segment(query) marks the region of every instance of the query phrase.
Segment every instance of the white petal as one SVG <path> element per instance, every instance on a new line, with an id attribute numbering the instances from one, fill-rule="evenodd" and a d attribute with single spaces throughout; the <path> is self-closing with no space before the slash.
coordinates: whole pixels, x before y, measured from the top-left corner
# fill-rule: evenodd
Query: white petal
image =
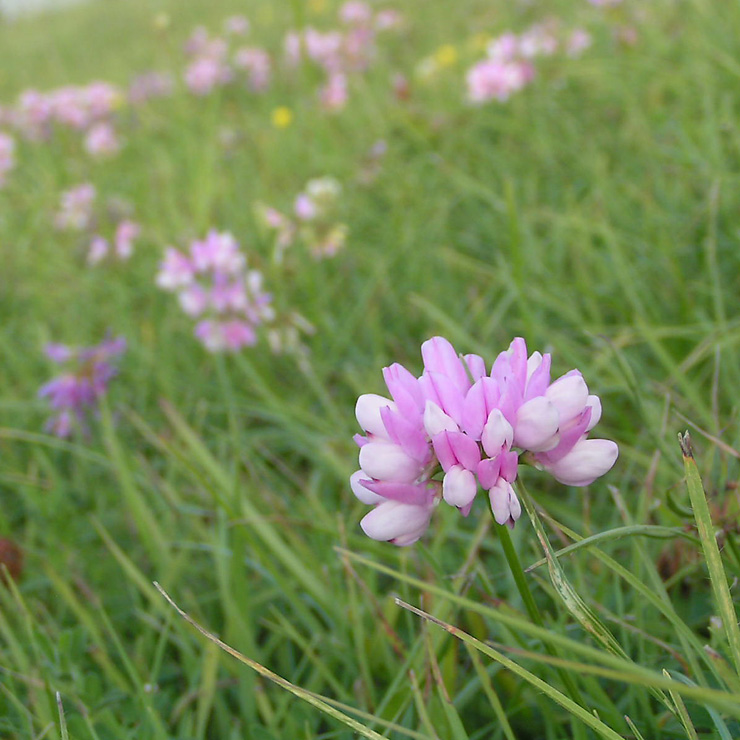
<path id="1" fill-rule="evenodd" d="M 514 444 L 526 450 L 535 452 L 547 449 L 559 427 L 559 416 L 556 406 L 543 396 L 538 396 L 523 404 L 518 410 L 514 430 Z"/>
<path id="2" fill-rule="evenodd" d="M 366 432 L 383 437 L 387 439 L 388 435 L 381 417 L 381 409 L 388 407 L 396 411 L 396 406 L 394 402 L 386 398 L 376 394 L 364 394 L 358 398 L 355 409 L 355 414 L 359 424 Z"/>
<path id="3" fill-rule="evenodd" d="M 449 416 L 434 402 L 427 400 L 424 413 L 423 421 L 425 429 L 430 438 L 443 431 L 459 431 L 459 427 L 455 421 Z"/>
<path id="4" fill-rule="evenodd" d="M 509 448 L 513 441 L 514 431 L 510 423 L 508 422 L 499 409 L 493 409 L 489 415 L 486 423 L 483 429 L 481 440 L 484 450 L 489 457 L 494 457 L 499 454 L 504 447 Z"/>
<path id="5" fill-rule="evenodd" d="M 497 523 L 503 525 L 508 521 L 512 514 L 510 502 L 512 498 L 516 499 L 516 496 L 511 485 L 501 477 L 489 492 L 489 496 L 492 512 Z"/>
<path id="6" fill-rule="evenodd" d="M 359 456 L 360 468 L 371 478 L 386 481 L 413 483 L 421 472 L 420 463 L 407 455 L 401 447 L 389 441 L 379 439 L 369 442 L 360 448 Z"/>
<path id="7" fill-rule="evenodd" d="M 599 397 L 595 395 L 589 395 L 586 406 L 591 408 L 591 417 L 588 425 L 586 429 L 587 432 L 594 428 L 600 419 L 602 414 L 602 405 Z"/>
<path id="8" fill-rule="evenodd" d="M 477 483 L 474 474 L 467 470 L 460 465 L 454 465 L 448 471 L 443 480 L 443 496 L 446 502 L 451 505 L 459 508 L 463 508 L 471 503 L 475 497 L 477 492 Z"/>
<path id="9" fill-rule="evenodd" d="M 560 378 L 550 385 L 545 394 L 546 398 L 551 401 L 558 411 L 560 418 L 560 424 L 564 426 L 569 421 L 579 415 L 585 408 L 588 398 L 588 388 L 581 374 L 574 374 Z"/>
<path id="10" fill-rule="evenodd" d="M 425 506 L 415 506 L 392 501 L 386 501 L 376 507 L 361 520 L 360 525 L 367 536 L 380 541 L 394 540 L 410 535 L 421 535 L 428 525 L 432 509 Z"/>
<path id="11" fill-rule="evenodd" d="M 578 486 L 584 486 L 589 484 L 612 468 L 618 456 L 618 447 L 613 441 L 600 439 L 581 439 L 567 455 L 557 462 L 546 467 L 558 481 L 567 485 Z"/>

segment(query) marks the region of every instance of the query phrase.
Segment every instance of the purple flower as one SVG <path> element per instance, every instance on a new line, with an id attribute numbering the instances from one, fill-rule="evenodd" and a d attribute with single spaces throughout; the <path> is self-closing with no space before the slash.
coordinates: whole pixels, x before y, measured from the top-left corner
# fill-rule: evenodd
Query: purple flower
<path id="1" fill-rule="evenodd" d="M 69 437 L 76 428 L 86 433 L 90 415 L 95 411 L 99 401 L 106 393 L 110 381 L 117 372 L 114 362 L 126 349 L 126 343 L 123 337 L 106 339 L 97 346 L 74 348 L 59 344 L 48 344 L 45 348 L 45 353 L 54 363 L 65 366 L 63 372 L 39 388 L 39 397 L 46 399 L 53 412 L 46 425 L 46 430 L 59 437 Z"/>
<path id="2" fill-rule="evenodd" d="M 589 390 L 580 372 L 574 370 L 550 382 L 551 357 L 536 352 L 528 356 L 525 340 L 518 338 L 496 358 L 489 374 L 484 359 L 476 355 L 459 356 L 447 340 L 437 336 L 422 344 L 423 374 L 417 378 L 399 364 L 383 370 L 391 399 L 370 393 L 359 397 L 355 411 L 364 435 L 357 435 L 360 469 L 350 479 L 353 492 L 363 502 L 376 507 L 361 522 L 362 529 L 372 538 L 406 546 L 416 541 L 428 527 L 432 511 L 442 498 L 466 517 L 471 511 L 479 486 L 487 491 L 495 521 L 513 527 L 522 512 L 514 488 L 520 456 L 567 485 L 586 486 L 605 473 L 615 464 L 618 450 L 614 441 L 587 438 L 601 416 L 601 402 Z"/>

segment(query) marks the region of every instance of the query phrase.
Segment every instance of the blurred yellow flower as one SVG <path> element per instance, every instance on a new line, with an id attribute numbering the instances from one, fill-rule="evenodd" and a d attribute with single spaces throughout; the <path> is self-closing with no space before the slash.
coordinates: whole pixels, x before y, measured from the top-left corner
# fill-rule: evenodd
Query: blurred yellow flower
<path id="1" fill-rule="evenodd" d="M 438 66 L 442 68 L 452 66 L 458 61 L 458 53 L 456 48 L 451 44 L 446 44 L 439 47 L 434 54 L 434 59 Z"/>
<path id="2" fill-rule="evenodd" d="M 272 123 L 276 128 L 281 129 L 287 128 L 293 122 L 293 113 L 291 109 L 285 106 L 281 106 L 274 109 L 271 116 Z"/>
<path id="3" fill-rule="evenodd" d="M 161 31 L 168 29 L 171 24 L 171 19 L 170 15 L 164 12 L 160 12 L 154 16 L 153 21 L 153 25 L 156 30 Z"/>
<path id="4" fill-rule="evenodd" d="M 317 14 L 321 14 L 326 10 L 327 6 L 327 0 L 309 0 L 309 9 L 312 13 Z"/>

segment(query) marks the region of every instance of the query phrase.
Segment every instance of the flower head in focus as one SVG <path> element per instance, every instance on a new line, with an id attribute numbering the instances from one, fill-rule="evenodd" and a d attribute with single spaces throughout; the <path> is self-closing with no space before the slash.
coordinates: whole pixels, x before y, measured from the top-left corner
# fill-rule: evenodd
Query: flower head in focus
<path id="1" fill-rule="evenodd" d="M 535 352 L 528 356 L 525 340 L 518 338 L 496 358 L 490 371 L 480 355 L 459 356 L 446 338 L 435 337 L 422 344 L 424 371 L 418 378 L 398 363 L 383 370 L 390 398 L 370 393 L 359 397 L 355 412 L 364 434 L 355 436 L 360 450 L 360 469 L 349 479 L 353 492 L 362 502 L 375 507 L 360 523 L 371 538 L 408 546 L 419 539 L 428 526 L 433 509 L 442 500 L 469 515 L 479 488 L 486 490 L 495 521 L 513 527 L 522 510 L 514 489 L 520 458 L 551 473 L 560 483 L 583 487 L 610 470 L 619 454 L 615 442 L 588 437 L 601 415 L 601 402 L 590 393 L 581 373 L 574 369 L 552 382 L 550 378 L 551 356 Z"/>

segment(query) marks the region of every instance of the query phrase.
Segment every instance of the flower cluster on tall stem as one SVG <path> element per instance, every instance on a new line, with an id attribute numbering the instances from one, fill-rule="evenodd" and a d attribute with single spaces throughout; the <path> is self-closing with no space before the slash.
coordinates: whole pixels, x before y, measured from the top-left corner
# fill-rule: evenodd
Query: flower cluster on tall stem
<path id="1" fill-rule="evenodd" d="M 517 337 L 506 351 L 499 354 L 489 373 L 484 360 L 478 355 L 459 356 L 447 340 L 437 336 L 422 344 L 424 371 L 418 378 L 398 363 L 384 369 L 383 373 L 391 398 L 366 393 L 358 398 L 355 416 L 366 434 L 357 436 L 360 468 L 349 480 L 356 497 L 374 508 L 360 523 L 369 537 L 405 546 L 416 542 L 427 529 L 434 509 L 442 499 L 468 516 L 479 488 L 486 490 L 496 522 L 513 527 L 522 510 L 513 487 L 520 458 L 551 473 L 561 483 L 583 487 L 610 470 L 619 452 L 613 441 L 587 438 L 601 416 L 600 398 L 590 393 L 581 373 L 575 369 L 551 382 L 551 356 L 533 352 L 528 358 L 525 340 Z"/>

